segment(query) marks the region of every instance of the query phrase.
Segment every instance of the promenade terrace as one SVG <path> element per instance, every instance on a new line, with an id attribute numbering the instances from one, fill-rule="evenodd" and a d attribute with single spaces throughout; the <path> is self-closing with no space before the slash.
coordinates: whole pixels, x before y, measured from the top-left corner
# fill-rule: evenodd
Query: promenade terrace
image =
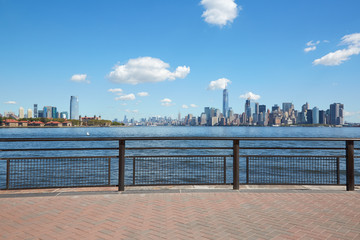
<path id="1" fill-rule="evenodd" d="M 40 149 L 25 147 L 21 150 L 1 147 L 6 168 L 6 182 L 3 189 L 14 189 L 0 191 L 0 238 L 5 239 L 184 239 L 360 239 L 360 193 L 358 185 L 358 160 L 354 143 L 360 139 L 296 139 L 292 138 L 262 139 L 237 138 L 225 139 L 164 138 L 138 139 L 92 139 L 88 138 L 81 141 L 91 142 L 91 147 L 85 146 L 78 151 L 118 151 L 118 156 L 90 156 L 57 157 L 55 152 L 75 151 L 66 148 Z M 281 151 L 286 147 L 264 146 L 261 142 L 268 141 L 312 142 L 310 147 L 298 146 L 285 148 L 298 151 L 291 155 L 268 154 L 246 155 L 239 154 L 246 150 L 257 151 L 261 149 Z M 148 147 L 143 141 L 159 142 L 178 141 L 230 141 L 232 146 L 219 147 L 205 146 L 196 143 L 189 147 Z M 195 154 L 152 156 L 147 154 L 133 155 L 124 154 L 131 151 L 152 151 L 156 148 L 161 150 L 194 151 L 219 151 L 220 154 L 194 155 Z M 69 141 L 69 139 L 0 139 L 0 142 L 54 142 Z M 13 157 L 23 154 L 25 148 L 29 152 L 51 152 L 53 157 Z M 117 141 L 118 147 L 97 147 L 93 144 L 98 141 Z M 125 142 L 140 141 L 140 146 L 125 147 Z M 258 146 L 240 146 L 245 141 L 259 142 Z M 97 181 L 90 181 L 92 187 L 97 185 L 102 187 L 70 188 L 87 186 L 88 176 Z M 343 146 L 328 146 L 322 142 L 341 142 Z M 63 166 L 73 167 L 77 171 L 71 171 Z M 232 151 L 224 155 L 221 150 Z M 323 155 L 324 151 L 336 153 Z M 308 156 L 309 151 L 315 152 Z M 82 161 L 82 165 L 75 165 Z M 50 179 L 51 174 L 55 180 Z"/>

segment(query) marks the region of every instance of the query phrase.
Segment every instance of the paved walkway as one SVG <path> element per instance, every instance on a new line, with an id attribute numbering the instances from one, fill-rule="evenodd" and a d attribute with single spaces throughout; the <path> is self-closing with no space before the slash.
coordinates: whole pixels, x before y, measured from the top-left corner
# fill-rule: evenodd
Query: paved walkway
<path id="1" fill-rule="evenodd" d="M 60 193 L 52 190 L 29 192 L 2 191 L 0 195 L 0 239 L 7 239 L 360 239 L 360 191 L 349 192 L 334 190 L 330 191 L 298 190 L 262 190 L 236 191 L 216 189 L 211 190 L 180 192 L 158 192 L 145 193 L 130 191 L 124 194 L 120 194 L 112 189 L 101 192 L 83 192 L 79 189 L 72 192 Z"/>

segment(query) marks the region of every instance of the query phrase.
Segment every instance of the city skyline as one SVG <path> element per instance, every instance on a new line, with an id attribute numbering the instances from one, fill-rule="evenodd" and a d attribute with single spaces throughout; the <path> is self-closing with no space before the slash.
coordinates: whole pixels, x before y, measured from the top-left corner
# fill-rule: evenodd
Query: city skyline
<path id="1" fill-rule="evenodd" d="M 228 89 L 228 106 L 239 113 L 244 111 L 244 100 L 249 97 L 267 106 L 291 101 L 298 110 L 305 102 L 309 102 L 312 108 L 327 109 L 330 103 L 341 103 L 345 105 L 345 120 L 349 122 L 360 122 L 359 70 L 360 60 L 360 18 L 356 11 L 360 6 L 360 2 L 353 0 L 345 3 L 338 1 L 329 2 L 324 0 L 295 2 L 281 1 L 274 2 L 262 1 L 253 2 L 227 0 L 222 2 L 231 2 L 229 9 L 220 13 L 223 18 L 211 17 L 211 1 L 157 1 L 151 2 L 138 0 L 127 2 L 110 1 L 106 3 L 64 1 L 60 3 L 41 1 L 35 4 L 24 1 L 0 1 L 0 29 L 4 37 L 0 39 L 0 80 L 3 86 L 0 98 L 0 112 L 11 111 L 18 113 L 18 108 L 23 107 L 25 112 L 36 103 L 42 106 L 53 106 L 68 112 L 69 96 L 78 96 L 81 101 L 80 115 L 85 116 L 101 115 L 104 119 L 123 119 L 124 115 L 138 119 L 158 115 L 176 118 L 179 112 L 183 115 L 190 113 L 199 117 L 205 105 L 223 109 L 221 91 Z M 225 10 L 220 5 L 214 6 L 218 10 Z"/>
<path id="2" fill-rule="evenodd" d="M 133 125 L 162 125 L 166 124 L 173 125 L 191 125 L 196 126 L 200 125 L 213 126 L 224 126 L 229 125 L 233 126 L 248 125 L 273 126 L 288 125 L 307 124 L 315 125 L 319 124 L 324 125 L 343 125 L 347 123 L 344 118 L 345 109 L 344 104 L 338 103 L 330 104 L 329 108 L 322 110 L 315 106 L 311 109 L 308 102 L 302 105 L 300 110 L 297 110 L 292 102 L 286 102 L 282 103 L 282 108 L 277 104 L 271 105 L 271 110 L 265 105 L 258 102 L 252 101 L 253 96 L 250 94 L 245 101 L 244 111 L 237 113 L 229 106 L 228 99 L 228 88 L 223 89 L 222 110 L 212 107 L 204 107 L 204 110 L 199 117 L 189 113 L 183 118 L 181 118 L 181 113 L 178 113 L 178 119 L 166 116 L 148 116 L 148 118 L 135 119 L 131 117 L 130 121 L 125 114 L 123 122 L 116 117 L 112 122 L 120 122 Z M 24 108 L 20 106 L 18 116 L 13 112 L 5 112 L 4 117 L 16 119 L 28 118 L 30 122 L 34 115 L 40 118 L 55 119 L 57 118 L 79 120 L 77 119 L 101 119 L 101 116 L 93 117 L 79 115 L 79 101 L 77 96 L 70 96 L 70 115 L 66 112 L 57 111 L 57 107 L 51 106 L 44 106 L 42 110 L 38 110 L 38 104 L 34 104 L 33 109 L 28 109 L 25 115 Z"/>

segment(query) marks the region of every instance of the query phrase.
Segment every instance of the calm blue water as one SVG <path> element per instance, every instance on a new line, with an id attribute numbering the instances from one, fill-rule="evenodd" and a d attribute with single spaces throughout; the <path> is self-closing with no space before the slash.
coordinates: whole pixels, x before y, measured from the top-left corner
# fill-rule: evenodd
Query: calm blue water
<path id="1" fill-rule="evenodd" d="M 119 127 L 117 128 L 0 128 L 0 138 L 60 138 L 87 137 L 85 133 L 89 132 L 91 137 L 180 137 L 184 136 L 203 137 L 331 137 L 360 138 L 360 128 L 296 127 Z M 40 142 L 0 143 L 0 149 L 11 148 L 71 148 L 100 147 L 117 147 L 118 142 Z M 151 141 L 139 142 L 133 141 L 125 143 L 127 147 L 169 147 L 173 146 L 180 147 L 232 147 L 232 141 Z M 67 156 L 115 156 L 119 153 L 115 151 L 62 151 L 48 152 L 44 151 L 40 152 L 0 152 L 0 158 L 15 157 L 44 157 Z M 345 142 L 284 142 L 280 141 L 276 142 L 263 142 L 256 141 L 252 142 L 240 142 L 241 147 L 269 147 L 273 146 L 280 147 L 345 147 Z M 231 150 L 213 150 L 165 150 L 127 151 L 126 156 L 167 155 L 201 155 L 210 154 L 219 155 L 221 154 L 228 155 L 232 154 Z M 319 151 L 303 150 L 241 150 L 241 155 L 261 154 L 266 155 L 319 155 L 334 156 L 345 155 L 345 151 L 323 150 Z M 0 188 L 4 186 L 5 161 L 0 161 Z M 342 184 L 344 181 L 344 176 L 345 164 L 343 160 L 340 165 Z M 360 175 L 360 164 L 358 163 L 360 159 L 356 159 L 356 174 Z M 116 171 L 113 172 L 112 181 L 116 181 Z M 358 141 L 355 145 L 358 149 L 360 145 Z M 360 151 L 356 151 L 354 155 L 360 155 Z M 131 167 L 127 166 L 129 172 Z M 115 165 L 112 169 L 116 169 Z"/>

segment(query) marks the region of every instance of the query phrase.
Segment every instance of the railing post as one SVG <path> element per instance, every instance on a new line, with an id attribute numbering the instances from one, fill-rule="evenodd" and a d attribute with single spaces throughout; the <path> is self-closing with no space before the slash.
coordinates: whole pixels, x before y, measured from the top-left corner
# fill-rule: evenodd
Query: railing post
<path id="1" fill-rule="evenodd" d="M 249 184 L 249 156 L 247 156 L 246 159 L 246 184 Z"/>
<path id="2" fill-rule="evenodd" d="M 108 158 L 108 166 L 109 164 L 108 171 L 108 184 L 110 187 L 111 183 L 111 158 Z"/>
<path id="3" fill-rule="evenodd" d="M 347 140 L 346 143 L 346 190 L 349 191 L 354 191 L 355 184 L 354 181 L 354 141 L 352 140 Z"/>
<path id="4" fill-rule="evenodd" d="M 136 169 L 135 170 L 136 166 L 135 157 L 133 157 L 133 185 L 135 185 L 135 177 L 136 171 L 135 173 Z"/>
<path id="5" fill-rule="evenodd" d="M 8 191 L 9 187 L 10 175 L 10 161 L 11 160 L 7 159 L 7 163 L 6 178 L 6 188 Z"/>
<path id="6" fill-rule="evenodd" d="M 226 167 L 227 169 L 226 164 L 226 158 L 224 155 L 224 164 L 223 162 L 224 166 L 223 165 L 224 169 L 224 184 L 226 184 L 226 171 L 227 171 Z"/>
<path id="7" fill-rule="evenodd" d="M 119 167 L 118 184 L 118 191 L 124 191 L 125 189 L 125 140 L 119 140 Z"/>
<path id="8" fill-rule="evenodd" d="M 233 140 L 233 190 L 239 190 L 239 140 Z"/>

